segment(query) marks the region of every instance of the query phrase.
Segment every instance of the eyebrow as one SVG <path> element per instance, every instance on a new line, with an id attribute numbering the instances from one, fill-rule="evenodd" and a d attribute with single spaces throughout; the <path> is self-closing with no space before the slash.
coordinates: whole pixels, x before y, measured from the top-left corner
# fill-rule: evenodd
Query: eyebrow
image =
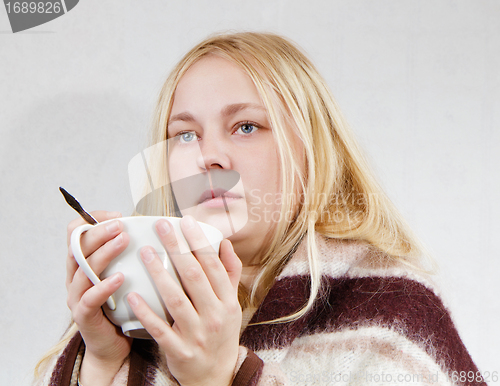
<path id="1" fill-rule="evenodd" d="M 231 104 L 226 106 L 221 110 L 221 114 L 225 117 L 231 116 L 239 112 L 246 109 L 254 109 L 263 111 L 267 110 L 261 105 L 253 103 L 238 103 L 236 104 Z M 169 118 L 168 124 L 178 121 L 190 122 L 194 122 L 195 120 L 194 116 L 188 112 L 183 112 L 173 116 Z"/>
<path id="2" fill-rule="evenodd" d="M 233 104 L 225 106 L 222 110 L 221 113 L 225 117 L 233 115 L 237 113 L 242 110 L 249 109 L 254 109 L 259 110 L 266 111 L 264 107 L 261 105 L 253 103 L 240 103 L 236 104 Z"/>

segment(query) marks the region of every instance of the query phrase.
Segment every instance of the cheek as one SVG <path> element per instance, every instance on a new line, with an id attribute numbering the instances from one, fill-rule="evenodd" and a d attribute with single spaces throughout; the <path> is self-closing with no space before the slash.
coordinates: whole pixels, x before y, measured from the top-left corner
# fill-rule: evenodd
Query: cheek
<path id="1" fill-rule="evenodd" d="M 189 170 L 189 168 L 179 168 L 178 170 L 170 169 L 170 184 L 172 192 L 179 208 L 183 214 L 186 209 L 197 206 L 199 203 L 201 193 L 210 187 L 208 176 L 204 173 L 200 173 L 195 170 Z"/>
<path id="2" fill-rule="evenodd" d="M 273 208 L 280 204 L 281 195 L 280 186 L 280 169 L 277 157 L 268 155 L 266 157 L 262 156 L 257 163 L 255 163 L 253 168 L 247 168 L 242 177 L 243 181 L 246 186 L 246 191 L 250 193 L 250 205 L 268 209 Z"/>
<path id="3" fill-rule="evenodd" d="M 264 172 L 267 178 L 263 178 L 262 181 L 265 185 L 268 192 L 273 193 L 279 193 L 281 184 L 281 168 L 278 156 L 275 152 L 266 161 L 263 167 Z"/>

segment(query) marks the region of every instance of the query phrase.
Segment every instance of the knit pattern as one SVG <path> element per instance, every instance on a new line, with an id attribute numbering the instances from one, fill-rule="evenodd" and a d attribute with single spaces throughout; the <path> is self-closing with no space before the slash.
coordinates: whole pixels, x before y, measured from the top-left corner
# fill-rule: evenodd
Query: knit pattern
<path id="1" fill-rule="evenodd" d="M 381 259 L 380 252 L 364 243 L 329 239 L 317 234 L 317 240 L 322 278 L 322 286 L 313 309 L 303 317 L 291 323 L 256 325 L 252 324 L 292 314 L 306 303 L 310 285 L 307 261 L 306 244 L 302 243 L 251 320 L 241 339 L 241 343 L 255 352 L 265 363 L 258 385 L 364 385 L 373 384 L 396 385 L 453 385 L 452 372 L 478 371 L 461 340 L 450 316 L 430 278 L 411 270 L 396 261 L 387 263 L 387 259 Z"/>
<path id="2" fill-rule="evenodd" d="M 240 336 L 240 351 L 232 386 L 367 385 L 454 385 L 452 374 L 478 370 L 462 342 L 450 316 L 430 278 L 395 261 L 386 258 L 377 250 L 365 243 L 331 239 L 316 233 L 321 278 L 321 289 L 311 310 L 299 319 L 286 323 L 254 324 L 290 315 L 303 307 L 308 299 L 310 284 L 305 237 Z M 172 385 L 178 384 L 169 372 L 165 358 L 154 342 L 135 343 L 131 355 L 113 381 L 113 386 Z M 70 379 L 75 361 L 69 361 L 75 356 L 68 347 L 62 354 L 53 370 L 51 385 L 64 385 L 53 380 Z M 476 382 L 463 385 L 483 385 L 486 383 Z"/>

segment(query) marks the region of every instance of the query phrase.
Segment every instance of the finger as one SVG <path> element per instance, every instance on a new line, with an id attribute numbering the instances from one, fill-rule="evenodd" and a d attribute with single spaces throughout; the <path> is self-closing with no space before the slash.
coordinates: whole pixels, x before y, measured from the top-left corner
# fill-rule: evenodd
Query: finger
<path id="1" fill-rule="evenodd" d="M 224 298 L 228 292 L 232 283 L 230 281 L 227 272 L 218 255 L 214 250 L 200 226 L 192 216 L 186 216 L 181 219 L 181 228 L 188 244 L 202 267 L 215 293 L 219 299 Z"/>
<path id="2" fill-rule="evenodd" d="M 89 280 L 85 274 L 82 269 L 77 269 L 71 279 L 67 279 L 66 283 L 67 293 L 67 304 L 71 310 L 72 309 L 72 305 L 77 304 L 85 293 L 88 290 L 93 287 L 93 283 Z"/>
<path id="3" fill-rule="evenodd" d="M 129 241 L 129 237 L 127 233 L 122 233 L 106 243 L 93 254 L 87 258 L 87 260 L 93 271 L 99 276 L 109 264 L 114 259 L 121 253 L 123 252 L 128 245 Z M 78 299 L 93 285 L 81 268 L 77 269 L 70 278 L 67 278 L 67 286 L 72 285 L 72 296 Z M 71 275 L 71 271 L 73 268 L 73 264 L 69 264 L 68 275 Z"/>
<path id="4" fill-rule="evenodd" d="M 108 241 L 120 234 L 123 230 L 123 222 L 116 220 L 101 225 L 97 225 L 85 232 L 81 235 L 80 244 L 82 252 L 84 256 L 88 256 L 95 252 L 96 250 Z"/>
<path id="5" fill-rule="evenodd" d="M 160 347 L 168 349 L 174 347 L 180 347 L 184 346 L 182 340 L 172 328 L 172 327 L 152 311 L 143 299 L 137 293 L 130 293 L 127 297 L 128 302 L 132 310 L 143 326 L 158 344 Z"/>
<path id="6" fill-rule="evenodd" d="M 191 302 L 177 280 L 172 277 L 164 267 L 163 263 L 155 251 L 153 247 L 145 247 L 141 249 L 141 258 L 156 286 L 168 311 L 174 320 L 185 328 L 193 328 L 195 323 L 198 319 L 198 315 Z"/>
<path id="7" fill-rule="evenodd" d="M 80 217 L 70 222 L 67 228 L 67 236 L 68 252 L 66 260 L 67 275 L 66 276 L 66 285 L 68 286 L 71 282 L 73 277 L 75 273 L 78 268 L 78 265 L 75 260 L 72 251 L 70 247 L 70 240 L 72 232 L 79 226 L 85 224 L 85 221 Z M 90 213 L 99 221 L 103 221 L 111 219 L 121 217 L 121 212 L 94 211 Z"/>
<path id="8" fill-rule="evenodd" d="M 75 274 L 79 267 L 72 253 L 71 249 L 68 249 L 68 253 L 66 259 L 66 288 L 68 289 L 70 284 L 71 284 L 75 275 Z"/>
<path id="9" fill-rule="evenodd" d="M 66 286 L 73 281 L 73 277 L 75 273 L 78 268 L 78 265 L 73 256 L 73 252 L 69 246 L 70 244 L 71 235 L 76 228 L 81 225 L 85 224 L 85 221 L 80 217 L 70 222 L 67 229 L 67 234 L 68 254 L 66 257 Z M 121 217 L 121 212 L 95 211 L 91 212 L 92 216 L 99 221 L 103 221 L 115 218 Z M 88 251 L 84 251 L 85 254 L 88 254 Z M 110 237 L 114 237 L 111 234 Z M 89 234 L 92 235 L 92 232 Z"/>
<path id="10" fill-rule="evenodd" d="M 203 307 L 208 308 L 213 307 L 218 299 L 213 290 L 209 281 L 200 264 L 192 253 L 187 253 L 181 254 L 179 244 L 173 227 L 167 220 L 159 220 L 156 224 L 156 228 L 159 236 L 165 248 L 170 259 L 174 265 L 179 276 L 183 287 L 197 311 L 200 311 Z"/>
<path id="11" fill-rule="evenodd" d="M 98 222 L 101 222 L 115 218 L 118 218 L 122 216 L 120 212 L 97 211 L 92 211 L 91 214 Z M 73 220 L 68 224 L 67 231 L 67 244 L 69 247 L 70 243 L 71 234 L 75 228 L 81 225 L 86 224 L 86 222 L 83 218 L 79 217 Z"/>
<path id="12" fill-rule="evenodd" d="M 124 278 L 123 273 L 117 273 L 113 275 L 87 290 L 80 299 L 81 300 L 75 302 L 74 299 L 68 298 L 68 305 L 74 312 L 73 318 L 80 323 L 93 319 L 97 315 L 101 314 L 100 308 L 113 293 L 123 284 Z M 74 311 L 75 305 L 78 305 L 78 309 Z"/>
<path id="13" fill-rule="evenodd" d="M 99 275 L 102 271 L 109 263 L 109 262 L 125 249 L 130 239 L 126 233 L 120 233 L 112 239 L 106 242 L 93 254 L 88 257 L 88 261 L 96 274 Z M 66 260 L 66 286 L 70 285 L 79 267 L 70 248 Z M 96 261 L 98 262 L 104 258 L 104 262 L 96 265 Z"/>
<path id="14" fill-rule="evenodd" d="M 122 232 L 112 239 L 108 241 L 87 258 L 87 261 L 91 267 L 94 272 L 98 275 L 100 275 L 104 269 L 108 266 L 110 262 L 120 255 L 126 248 L 129 244 L 130 238 L 128 234 L 124 232 Z"/>
<path id="15" fill-rule="evenodd" d="M 237 291 L 241 277 L 242 267 L 242 263 L 241 261 L 234 251 L 232 244 L 229 240 L 226 239 L 221 242 L 220 249 L 220 259 L 226 270 L 234 290 Z"/>

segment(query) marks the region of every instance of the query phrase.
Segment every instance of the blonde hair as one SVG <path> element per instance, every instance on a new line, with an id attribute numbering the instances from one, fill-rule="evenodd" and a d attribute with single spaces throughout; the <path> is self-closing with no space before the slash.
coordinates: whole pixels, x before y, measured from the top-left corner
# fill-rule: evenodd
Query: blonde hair
<path id="1" fill-rule="evenodd" d="M 313 65 L 297 46 L 285 38 L 269 33 L 244 32 L 240 33 L 214 35 L 196 46 L 184 56 L 171 73 L 162 87 L 154 115 L 151 146 L 167 140 L 167 126 L 177 85 L 190 66 L 208 55 L 215 55 L 235 63 L 249 75 L 258 91 L 267 110 L 274 136 L 278 146 L 281 165 L 282 204 L 280 210 L 280 218 L 267 250 L 261 258 L 261 268 L 249 292 L 242 301 L 244 306 L 257 307 L 257 288 L 268 290 L 302 238 L 306 236 L 311 288 L 308 302 L 296 313 L 269 322 L 285 322 L 299 318 L 311 308 L 320 288 L 320 279 L 315 231 L 331 238 L 360 240 L 369 244 L 381 253 L 375 254 L 383 265 L 396 261 L 420 269 L 423 252 L 418 242 L 386 195 L 374 179 L 347 123 L 323 79 Z M 142 202 L 140 214 L 174 216 L 176 210 L 170 189 L 164 186 Z M 61 342 L 40 361 L 39 365 L 64 347 L 77 330 L 74 323 Z M 302 143 L 305 165 L 299 165 L 289 134 L 295 135 Z M 155 170 L 160 179 L 165 170 Z M 296 195 L 298 185 L 301 198 Z"/>
<path id="2" fill-rule="evenodd" d="M 175 90 L 180 79 L 191 66 L 208 55 L 214 55 L 235 63 L 250 76 L 267 110 L 272 130 L 278 145 L 281 167 L 282 200 L 280 218 L 267 250 L 260 260 L 261 267 L 244 305 L 257 306 L 257 289 L 270 287 L 300 240 L 306 235 L 311 282 L 311 291 L 308 303 L 297 313 L 274 321 L 288 321 L 299 317 L 310 309 L 320 288 L 320 280 L 315 231 L 331 238 L 363 240 L 381 252 L 378 256 L 386 260 L 396 260 L 418 268 L 422 249 L 401 217 L 375 180 L 349 128 L 325 82 L 313 65 L 295 44 L 280 36 L 268 33 L 245 32 L 214 35 L 197 45 L 182 58 L 166 81 L 161 91 L 154 118 L 152 144 L 167 140 L 167 128 Z M 149 214 L 174 215 L 173 197 L 166 187 L 150 204 Z M 292 133 L 302 142 L 305 165 L 299 165 L 290 137 Z M 300 189 L 300 199 L 296 193 L 297 185 Z"/>

